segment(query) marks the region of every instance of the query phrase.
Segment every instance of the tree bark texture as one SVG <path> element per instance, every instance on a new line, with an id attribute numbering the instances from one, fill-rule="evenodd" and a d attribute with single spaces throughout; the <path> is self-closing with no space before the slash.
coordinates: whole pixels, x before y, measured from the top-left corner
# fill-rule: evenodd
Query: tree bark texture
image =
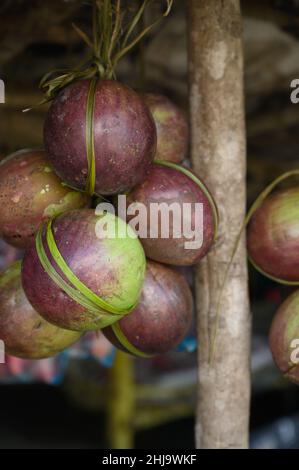
<path id="1" fill-rule="evenodd" d="M 199 378 L 196 435 L 196 448 L 247 448 L 248 442 L 250 387 L 250 338 L 251 332 L 248 293 L 248 282 L 245 235 L 241 239 L 227 278 L 218 310 L 217 306 L 224 277 L 246 210 L 246 161 L 243 86 L 243 68 L 242 25 L 239 0 L 187 0 L 188 16 L 189 77 L 190 83 L 191 152 L 193 168 L 211 190 L 219 209 L 220 223 L 218 239 L 210 253 L 196 268 L 196 293 L 199 352 Z M 219 315 L 214 358 L 210 358 L 215 329 L 217 310 Z"/>

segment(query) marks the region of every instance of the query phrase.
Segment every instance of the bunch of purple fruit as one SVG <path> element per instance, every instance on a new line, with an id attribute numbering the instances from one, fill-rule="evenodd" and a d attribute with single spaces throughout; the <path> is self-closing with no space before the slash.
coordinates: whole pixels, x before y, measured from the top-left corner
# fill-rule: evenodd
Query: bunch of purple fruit
<path id="1" fill-rule="evenodd" d="M 253 214 L 248 230 L 248 249 L 251 262 L 262 274 L 279 283 L 294 286 L 299 285 L 299 189 L 296 185 L 275 192 L 264 199 L 262 203 Z M 295 290 L 280 306 L 274 318 L 270 331 L 270 346 L 274 360 L 282 373 L 292 381 L 299 384 L 299 290 Z"/>
<path id="2" fill-rule="evenodd" d="M 167 352 L 178 345 L 187 333 L 192 322 L 193 302 L 190 288 L 184 277 L 175 266 L 190 266 L 198 262 L 207 254 L 215 239 L 217 228 L 217 210 L 210 193 L 198 177 L 181 163 L 188 155 L 188 126 L 183 112 L 167 98 L 152 94 L 141 95 L 116 80 L 83 79 L 63 88 L 52 102 L 47 114 L 44 127 L 44 150 L 23 150 L 4 159 L 0 166 L 0 234 L 8 243 L 26 250 L 23 261 L 10 267 L 0 278 L 0 338 L 5 342 L 7 354 L 30 359 L 49 357 L 69 346 L 88 330 L 101 330 L 115 346 L 134 355 L 146 357 Z M 174 221 L 169 217 L 169 238 L 164 238 L 161 233 L 161 218 L 156 220 L 157 227 L 149 227 L 146 237 L 137 237 L 130 224 L 130 216 L 125 220 L 112 213 L 95 211 L 95 198 L 106 201 L 109 197 L 113 202 L 117 194 L 125 194 L 130 203 L 141 204 L 149 210 L 151 204 L 177 204 L 180 208 L 189 203 L 192 209 L 189 216 L 194 227 L 195 214 L 192 208 L 199 204 L 202 208 L 203 234 L 201 246 L 186 248 L 187 237 L 182 233 L 178 238 L 174 233 Z M 111 230 L 104 238 L 97 235 L 97 225 L 104 217 Z M 120 228 L 125 229 L 125 236 L 116 235 Z M 153 228 L 158 235 L 151 236 Z"/>

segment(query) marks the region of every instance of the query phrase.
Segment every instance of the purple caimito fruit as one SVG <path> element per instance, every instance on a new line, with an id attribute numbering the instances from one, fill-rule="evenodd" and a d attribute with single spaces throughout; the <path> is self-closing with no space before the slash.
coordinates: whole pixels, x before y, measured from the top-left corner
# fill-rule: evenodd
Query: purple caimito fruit
<path id="1" fill-rule="evenodd" d="M 284 301 L 278 310 L 273 320 L 269 337 L 270 348 L 276 365 L 287 378 L 299 385 L 299 290 L 297 290 Z"/>
<path id="2" fill-rule="evenodd" d="M 44 127 L 44 141 L 49 160 L 60 177 L 71 186 L 80 190 L 85 190 L 92 193 L 108 195 L 127 191 L 145 179 L 156 150 L 156 130 L 154 121 L 148 108 L 140 96 L 130 88 L 116 81 L 110 80 L 79 80 L 62 90 L 54 100 L 48 112 Z"/>
<path id="3" fill-rule="evenodd" d="M 6 354 L 26 359 L 40 359 L 50 357 L 57 354 L 73 344 L 80 338 L 81 334 L 77 332 L 60 328 L 49 323 L 41 316 L 36 312 L 27 299 L 22 287 L 21 278 L 21 262 L 16 262 L 0 276 L 0 339 L 4 342 Z"/>
<path id="4" fill-rule="evenodd" d="M 26 248 L 30 245 L 42 223 L 59 214 L 69 210 L 88 206 L 90 199 L 84 194 L 73 190 L 65 185 L 55 173 L 45 158 L 45 152 L 41 150 L 22 150 L 5 158 L 0 165 L 0 234 L 8 243 L 20 248 Z"/>
<path id="5" fill-rule="evenodd" d="M 248 228 L 248 250 L 249 256 L 252 262 L 257 269 L 269 277 L 285 282 L 294 282 L 299 281 L 299 260 L 298 256 L 299 244 L 299 186 L 287 189 L 278 191 L 272 195 L 267 197 L 254 214 Z"/>
<path id="6" fill-rule="evenodd" d="M 193 310 L 193 303 L 191 291 L 184 277 L 178 272 L 171 268 L 148 260 L 144 284 L 139 304 L 130 314 L 111 326 L 102 330 L 106 337 L 117 347 L 136 356 L 143 357 L 165 353 L 176 347 L 186 335 L 191 325 Z"/>
<path id="7" fill-rule="evenodd" d="M 170 100 L 166 97 L 158 94 L 146 93 L 143 97 L 153 116 L 156 125 L 157 133 L 157 144 L 156 159 L 161 160 L 165 160 L 176 163 L 180 163 L 187 157 L 189 136 L 188 122 L 182 110 Z"/>
<path id="8" fill-rule="evenodd" d="M 68 212 L 59 216 L 40 230 L 37 235 L 36 241 L 25 254 L 22 269 L 22 281 L 25 292 L 33 307 L 48 321 L 60 327 L 80 331 L 95 330 L 111 324 L 132 310 L 138 302 L 143 283 L 145 267 L 145 258 L 142 246 L 132 229 L 122 220 L 110 213 L 96 215 L 92 209 L 83 209 Z"/>
<path id="9" fill-rule="evenodd" d="M 212 245 L 216 236 L 218 215 L 216 207 L 212 197 L 207 189 L 191 170 L 172 163 L 159 161 L 154 163 L 146 180 L 135 188 L 127 195 L 128 215 L 127 220 L 138 232 L 147 257 L 155 261 L 167 264 L 185 266 L 195 264 L 205 256 Z M 137 221 L 135 212 L 139 212 Z"/>

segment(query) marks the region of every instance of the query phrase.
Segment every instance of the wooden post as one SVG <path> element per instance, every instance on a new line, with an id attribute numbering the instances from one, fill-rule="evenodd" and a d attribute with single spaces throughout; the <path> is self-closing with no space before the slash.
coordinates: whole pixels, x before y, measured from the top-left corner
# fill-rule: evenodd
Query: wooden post
<path id="1" fill-rule="evenodd" d="M 230 270 L 221 299 L 214 360 L 209 358 L 215 327 L 217 304 L 226 269 L 245 214 L 246 192 L 246 165 L 243 84 L 242 25 L 239 0 L 188 0 L 188 34 L 192 155 L 193 167 L 208 185 L 216 200 L 220 215 L 219 238 L 213 250 L 196 268 L 196 283 L 199 351 L 199 379 L 196 436 L 197 448 L 246 448 L 248 444 L 250 385 L 250 324 L 245 235 L 242 239 Z"/>
<path id="2" fill-rule="evenodd" d="M 135 427 L 135 394 L 136 390 L 134 372 L 134 359 L 127 354 L 117 350 L 114 365 L 110 371 L 109 378 L 107 402 L 107 439 L 109 444 L 109 448 L 114 449 L 130 449 L 134 447 Z"/>

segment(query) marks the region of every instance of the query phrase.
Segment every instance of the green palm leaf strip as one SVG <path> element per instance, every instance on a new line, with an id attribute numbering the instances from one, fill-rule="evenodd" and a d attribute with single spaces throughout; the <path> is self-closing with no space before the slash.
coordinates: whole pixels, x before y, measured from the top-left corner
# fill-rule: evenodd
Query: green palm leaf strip
<path id="1" fill-rule="evenodd" d="M 86 150 L 88 167 L 88 171 L 85 190 L 88 194 L 92 196 L 95 191 L 96 174 L 95 159 L 94 136 L 94 118 L 95 98 L 97 83 L 97 79 L 95 78 L 91 80 L 88 93 L 86 109 Z"/>
<path id="2" fill-rule="evenodd" d="M 132 354 L 143 358 L 148 358 L 152 357 L 151 355 L 144 353 L 134 346 L 126 337 L 120 327 L 119 322 L 112 324 L 111 327 L 117 339 L 121 345 L 125 347 L 126 350 Z"/>
<path id="3" fill-rule="evenodd" d="M 52 230 L 52 220 L 47 224 L 46 231 L 46 239 L 49 250 L 55 262 L 72 286 L 67 283 L 54 268 L 45 251 L 42 238 L 43 228 L 38 232 L 36 239 L 36 248 L 39 259 L 43 267 L 51 279 L 72 299 L 90 311 L 97 313 L 101 310 L 105 313 L 109 313 L 119 315 L 124 315 L 130 311 L 135 306 L 125 309 L 120 309 L 112 306 L 98 296 L 83 283 L 71 270 L 60 253 L 55 241 Z"/>
<path id="4" fill-rule="evenodd" d="M 49 260 L 43 246 L 42 237 L 42 229 L 37 233 L 36 240 L 36 249 L 40 262 L 46 272 L 55 284 L 60 288 L 73 300 L 89 310 L 98 313 L 98 309 L 97 309 L 92 305 L 88 302 L 86 300 L 80 293 L 80 292 L 74 289 L 70 286 L 65 281 L 56 271 Z"/>

